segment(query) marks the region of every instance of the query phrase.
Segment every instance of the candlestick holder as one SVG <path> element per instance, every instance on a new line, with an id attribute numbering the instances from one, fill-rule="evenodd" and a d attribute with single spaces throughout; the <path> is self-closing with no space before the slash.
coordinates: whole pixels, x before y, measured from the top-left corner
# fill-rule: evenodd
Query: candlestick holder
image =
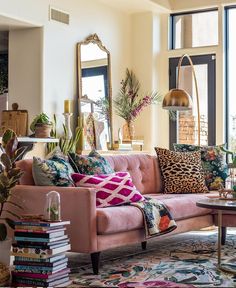
<path id="1" fill-rule="evenodd" d="M 73 135 L 71 130 L 70 123 L 70 119 L 73 114 L 74 113 L 63 113 L 63 114 L 65 118 L 65 125 L 67 132 L 66 139 L 71 139 Z"/>

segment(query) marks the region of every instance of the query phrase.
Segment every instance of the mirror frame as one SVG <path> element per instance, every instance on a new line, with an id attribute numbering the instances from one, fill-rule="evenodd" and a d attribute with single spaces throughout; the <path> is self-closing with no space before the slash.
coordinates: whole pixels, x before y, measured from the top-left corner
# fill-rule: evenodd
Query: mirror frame
<path id="1" fill-rule="evenodd" d="M 104 45 L 96 33 L 88 36 L 85 40 L 78 43 L 77 44 L 77 73 L 78 101 L 78 126 L 81 127 L 82 120 L 81 116 L 82 116 L 81 108 L 82 90 L 82 86 L 81 55 L 81 45 L 87 45 L 91 43 L 96 44 L 103 51 L 107 53 L 108 61 L 108 93 L 109 103 L 110 133 L 110 140 L 109 138 L 110 143 L 110 147 L 108 147 L 108 151 L 113 149 L 113 131 L 112 110 L 112 94 L 111 73 L 111 58 L 110 53 Z"/>

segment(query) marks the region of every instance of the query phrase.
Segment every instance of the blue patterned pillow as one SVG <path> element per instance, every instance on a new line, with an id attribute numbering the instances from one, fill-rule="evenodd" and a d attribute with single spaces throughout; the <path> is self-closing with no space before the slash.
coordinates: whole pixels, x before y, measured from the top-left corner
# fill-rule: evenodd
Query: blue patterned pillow
<path id="1" fill-rule="evenodd" d="M 66 187 L 70 186 L 74 186 L 73 179 L 72 181 L 71 174 L 75 172 L 74 171 L 70 164 L 64 159 L 62 158 L 53 156 L 53 157 L 47 160 L 42 159 L 34 157 L 33 158 L 32 172 L 35 184 L 35 185 L 40 186 L 62 186 Z"/>
<path id="2" fill-rule="evenodd" d="M 225 181 L 228 175 L 227 167 L 226 163 L 225 154 L 221 149 L 223 145 L 215 146 L 198 146 L 187 144 L 174 144 L 174 147 L 175 151 L 180 152 L 191 152 L 200 150 L 201 152 L 201 156 L 202 166 L 204 171 L 206 186 L 207 186 L 209 190 L 216 190 L 220 188 L 220 184 L 225 185 Z"/>
<path id="3" fill-rule="evenodd" d="M 77 173 L 89 175 L 93 175 L 98 174 L 96 175 L 103 174 L 111 174 L 115 172 L 112 168 L 108 161 L 97 152 L 97 151 L 94 150 L 89 153 L 89 155 L 79 155 L 74 153 L 70 153 L 69 156 L 69 160 L 71 165 Z"/>

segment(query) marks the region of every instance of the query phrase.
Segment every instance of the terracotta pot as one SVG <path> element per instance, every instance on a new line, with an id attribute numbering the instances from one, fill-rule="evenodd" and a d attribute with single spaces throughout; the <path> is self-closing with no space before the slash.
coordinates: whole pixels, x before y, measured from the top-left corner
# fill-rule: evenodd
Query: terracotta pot
<path id="1" fill-rule="evenodd" d="M 12 239 L 8 238 L 6 240 L 2 241 L 0 241 L 0 263 L 4 264 L 8 266 L 10 265 L 10 254 L 12 242 Z"/>
<path id="2" fill-rule="evenodd" d="M 50 138 L 50 133 L 52 129 L 52 125 L 44 124 L 36 124 L 35 127 L 35 137 L 38 138 Z"/>

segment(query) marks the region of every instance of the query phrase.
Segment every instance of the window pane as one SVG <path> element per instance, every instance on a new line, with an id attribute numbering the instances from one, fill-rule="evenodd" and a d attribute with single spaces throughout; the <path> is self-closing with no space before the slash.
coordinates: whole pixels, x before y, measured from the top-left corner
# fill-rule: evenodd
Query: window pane
<path id="1" fill-rule="evenodd" d="M 184 112 L 179 112 L 178 115 L 177 142 L 181 144 L 198 144 L 198 118 L 197 114 L 196 93 L 195 85 L 191 66 L 181 66 L 181 72 L 180 87 L 188 92 L 192 96 L 193 102 L 193 110 Z M 194 65 L 197 80 L 199 96 L 200 110 L 200 145 L 208 145 L 208 68 L 207 64 L 202 64 L 200 65 Z"/>
<path id="2" fill-rule="evenodd" d="M 230 9 L 228 12 L 229 25 L 228 26 L 228 60 L 229 58 L 228 65 L 228 116 L 227 114 L 228 120 L 228 139 L 227 139 L 230 151 L 231 150 L 236 151 L 236 98 L 235 89 L 236 91 L 235 84 L 235 77 L 236 55 L 235 53 L 236 49 L 236 38 L 235 34 L 236 20 L 236 9 Z"/>
<path id="3" fill-rule="evenodd" d="M 173 18 L 173 34 L 174 32 L 173 39 L 174 39 L 173 44 L 173 49 L 187 48 L 194 47 L 200 47 L 205 46 L 218 45 L 218 11 L 208 11 L 206 12 L 201 12 L 197 13 L 172 16 Z"/>

